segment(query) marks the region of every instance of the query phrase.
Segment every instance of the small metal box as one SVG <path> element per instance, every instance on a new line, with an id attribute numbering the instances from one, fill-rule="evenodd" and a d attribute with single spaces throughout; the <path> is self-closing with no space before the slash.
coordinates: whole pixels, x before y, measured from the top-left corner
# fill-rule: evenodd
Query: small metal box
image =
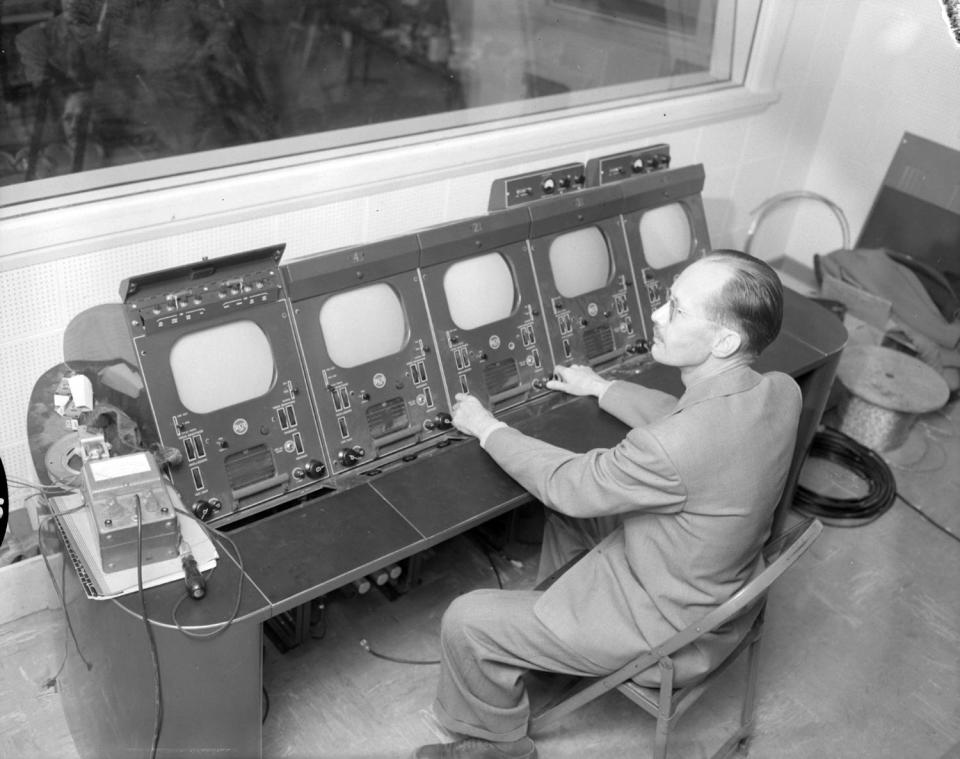
<path id="1" fill-rule="evenodd" d="M 98 541 L 103 572 L 109 573 L 136 567 L 140 541 L 141 564 L 145 565 L 177 557 L 179 553 L 179 523 L 169 493 L 153 457 L 149 453 L 141 452 L 122 456 L 85 460 L 82 472 L 85 500 L 89 507 L 94 535 Z M 138 530 L 137 497 L 139 501 L 140 526 Z"/>

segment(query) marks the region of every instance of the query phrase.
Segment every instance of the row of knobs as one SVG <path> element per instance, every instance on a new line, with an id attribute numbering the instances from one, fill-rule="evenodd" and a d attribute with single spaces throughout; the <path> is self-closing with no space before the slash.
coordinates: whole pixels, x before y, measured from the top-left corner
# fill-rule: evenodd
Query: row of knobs
<path id="1" fill-rule="evenodd" d="M 337 459 L 342 466 L 347 467 L 352 467 L 358 464 L 366 454 L 365 449 L 361 446 L 358 445 L 350 447 L 345 447 L 340 450 L 337 455 Z M 435 430 L 442 431 L 449 430 L 452 426 L 452 418 L 450 414 L 446 412 L 439 412 L 435 417 L 426 419 L 423 423 L 424 430 L 432 431 Z"/>

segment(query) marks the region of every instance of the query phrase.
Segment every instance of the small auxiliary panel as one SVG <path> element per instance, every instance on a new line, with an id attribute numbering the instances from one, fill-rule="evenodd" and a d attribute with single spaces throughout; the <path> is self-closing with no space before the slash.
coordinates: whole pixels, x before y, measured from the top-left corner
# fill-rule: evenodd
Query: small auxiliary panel
<path id="1" fill-rule="evenodd" d="M 591 187 L 624 180 L 637 175 L 668 169 L 671 161 L 669 144 L 657 144 L 655 145 L 589 160 L 586 166 L 586 184 Z"/>
<path id="2" fill-rule="evenodd" d="M 699 164 L 641 175 L 620 183 L 619 187 L 623 195 L 623 224 L 631 261 L 637 277 L 641 308 L 646 322 L 651 323 L 651 314 L 664 303 L 673 280 L 692 259 L 702 256 L 711 249 L 701 195 L 705 177 L 703 166 Z"/>
<path id="3" fill-rule="evenodd" d="M 417 236 L 408 235 L 369 245 L 334 251 L 291 262 L 283 267 L 301 350 L 316 411 L 331 460 L 333 474 L 368 471 L 444 433 L 450 426 L 447 399 L 417 271 L 420 253 Z"/>
<path id="4" fill-rule="evenodd" d="M 495 180 L 491 188 L 490 199 L 488 207 L 491 212 L 526 204 L 550 197 L 581 189 L 587 181 L 584 163 L 574 163 L 540 171 L 517 175 L 508 178 Z"/>
<path id="5" fill-rule="evenodd" d="M 617 186 L 586 189 L 576 194 L 531 205 L 530 253 L 537 279 L 553 355 L 557 364 L 585 363 L 599 369 L 629 355 L 646 351 L 646 328 L 638 306 L 634 277 L 630 265 L 620 217 L 621 194 Z"/>
<path id="6" fill-rule="evenodd" d="M 422 286 L 438 343 L 438 351 L 451 401 L 460 392 L 470 392 L 495 414 L 543 393 L 553 365 L 526 243 L 530 219 L 526 209 L 510 209 L 420 232 Z"/>
<path id="7" fill-rule="evenodd" d="M 288 313 L 279 263 L 284 247 L 277 245 L 128 278 L 122 282 L 120 292 L 161 445 L 180 451 L 179 463 L 171 464 L 169 473 L 183 501 L 203 520 L 226 522 L 268 508 L 293 493 L 316 488 L 328 474 L 328 466 L 306 388 L 306 382 Z"/>

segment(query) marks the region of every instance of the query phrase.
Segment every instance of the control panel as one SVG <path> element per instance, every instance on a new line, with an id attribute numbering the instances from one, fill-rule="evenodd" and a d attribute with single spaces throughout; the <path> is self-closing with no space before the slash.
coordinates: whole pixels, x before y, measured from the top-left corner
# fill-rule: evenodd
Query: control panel
<path id="1" fill-rule="evenodd" d="M 586 185 L 587 179 L 585 166 L 581 163 L 574 163 L 540 171 L 517 175 L 508 178 L 495 180 L 491 188 L 490 200 L 488 207 L 490 211 L 501 210 L 582 189 Z"/>
<path id="2" fill-rule="evenodd" d="M 588 188 L 577 194 L 528 206 L 531 217 L 530 250 L 553 354 L 557 364 L 585 363 L 601 369 L 625 356 L 646 351 L 646 326 L 640 312 L 620 215 L 622 196 L 617 186 Z"/>
<path id="3" fill-rule="evenodd" d="M 482 217 L 420 232 L 422 287 L 437 339 L 439 357 L 451 401 L 458 392 L 470 392 L 495 413 L 543 393 L 553 365 L 527 246 L 529 216 L 526 209 L 508 209 Z"/>
<path id="4" fill-rule="evenodd" d="M 657 144 L 655 145 L 588 160 L 586 167 L 586 182 L 588 186 L 596 186 L 624 180 L 637 175 L 668 169 L 671 161 L 669 144 Z"/>
<path id="5" fill-rule="evenodd" d="M 161 446 L 177 452 L 170 459 L 169 474 L 182 499 L 202 519 L 227 521 L 268 507 L 294 492 L 310 490 L 328 475 L 328 465 L 306 389 L 306 381 L 288 314 L 279 264 L 283 246 L 255 250 L 129 278 L 121 283 L 121 295 Z"/>
<path id="6" fill-rule="evenodd" d="M 663 170 L 626 179 L 618 184 L 623 195 L 622 218 L 630 259 L 638 280 L 638 292 L 644 319 L 649 323 L 652 314 L 665 300 L 674 279 L 691 259 L 702 256 L 711 249 L 701 196 L 705 175 L 702 164 L 679 168 Z"/>
<path id="7" fill-rule="evenodd" d="M 445 389 L 419 279 L 419 243 L 415 234 L 361 247 L 339 250 L 295 261 L 283 267 L 296 329 L 317 416 L 331 461 L 333 475 L 368 471 L 444 433 L 451 426 Z"/>

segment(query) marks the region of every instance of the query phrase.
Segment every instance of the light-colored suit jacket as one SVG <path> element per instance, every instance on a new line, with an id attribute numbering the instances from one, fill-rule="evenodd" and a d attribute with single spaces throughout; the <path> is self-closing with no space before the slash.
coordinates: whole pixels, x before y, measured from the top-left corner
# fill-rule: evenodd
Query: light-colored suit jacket
<path id="1" fill-rule="evenodd" d="M 801 390 L 790 376 L 777 372 L 762 375 L 741 365 L 690 386 L 679 400 L 663 392 L 622 381 L 614 382 L 602 396 L 599 406 L 632 428 L 616 447 L 576 454 L 540 441 L 509 427 L 493 431 L 484 447 L 505 471 L 548 507 L 575 518 L 620 514 L 623 523 L 545 591 L 534 608 L 539 619 L 555 634 L 600 667 L 611 671 L 666 639 L 730 597 L 762 568 L 761 552 L 790 467 L 801 406 Z M 678 678 L 685 679 L 713 668 L 737 642 L 753 619 L 745 619 L 687 651 L 676 661 Z"/>

